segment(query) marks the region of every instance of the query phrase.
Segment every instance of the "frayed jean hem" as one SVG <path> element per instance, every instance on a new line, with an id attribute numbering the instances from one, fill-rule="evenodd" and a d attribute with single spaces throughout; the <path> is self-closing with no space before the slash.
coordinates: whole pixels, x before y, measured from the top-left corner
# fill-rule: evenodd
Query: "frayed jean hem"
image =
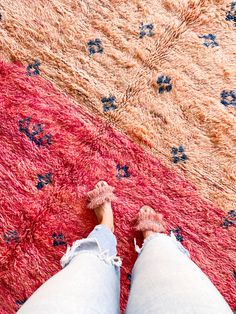
<path id="1" fill-rule="evenodd" d="M 66 252 L 60 261 L 62 268 L 66 267 L 75 257 L 81 254 L 91 254 L 95 255 L 101 260 L 108 264 L 115 266 L 119 268 L 122 264 L 120 257 L 116 255 L 116 244 L 117 242 L 115 237 L 109 229 L 102 225 L 97 225 L 87 238 L 75 241 L 72 246 L 68 246 Z"/>
<path id="2" fill-rule="evenodd" d="M 182 253 L 190 258 L 190 254 L 188 250 L 184 248 L 184 246 L 178 241 L 177 240 L 173 232 L 172 231 L 170 236 L 169 236 L 165 234 L 161 233 L 156 233 L 152 235 L 145 239 L 143 243 L 141 248 L 137 245 L 136 240 L 136 238 L 134 238 L 134 243 L 135 251 L 140 255 L 142 252 L 144 248 L 147 244 L 150 241 L 159 237 L 165 238 L 169 238 L 177 247 Z"/>

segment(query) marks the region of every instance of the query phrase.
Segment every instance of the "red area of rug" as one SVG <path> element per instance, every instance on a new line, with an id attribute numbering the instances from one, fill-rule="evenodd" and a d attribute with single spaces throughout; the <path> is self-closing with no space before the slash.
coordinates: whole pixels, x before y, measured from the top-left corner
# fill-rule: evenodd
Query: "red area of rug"
<path id="1" fill-rule="evenodd" d="M 71 244 L 75 240 L 86 236 L 93 228 L 96 222 L 93 212 L 86 208 L 86 195 L 98 180 L 105 180 L 116 188 L 116 194 L 119 198 L 114 206 L 115 226 L 115 233 L 118 238 L 118 251 L 123 261 L 121 273 L 122 288 L 121 305 L 124 310 L 129 290 L 128 275 L 136 258 L 133 245 L 133 224 L 140 206 L 147 204 L 164 214 L 170 230 L 178 226 L 182 228 L 183 243 L 189 250 L 193 259 L 208 275 L 232 307 L 236 307 L 235 284 L 233 271 L 236 264 L 235 247 L 235 227 L 221 228 L 225 213 L 200 198 L 195 188 L 162 165 L 159 161 L 141 149 L 126 137 L 98 118 L 85 112 L 83 108 L 55 89 L 52 84 L 39 77 L 27 77 L 25 69 L 17 64 L 8 64 L 0 63 L 0 124 L 1 135 L 0 142 L 0 197 L 1 201 L 0 226 L 1 237 L 0 278 L 0 295 L 1 313 L 12 313 L 46 280 L 60 269 L 59 261 L 66 248 L 65 243 Z M 129 176 L 123 177 L 126 171 L 117 169 L 117 165 L 127 166 Z M 23 121 L 19 130 L 19 120 Z"/>

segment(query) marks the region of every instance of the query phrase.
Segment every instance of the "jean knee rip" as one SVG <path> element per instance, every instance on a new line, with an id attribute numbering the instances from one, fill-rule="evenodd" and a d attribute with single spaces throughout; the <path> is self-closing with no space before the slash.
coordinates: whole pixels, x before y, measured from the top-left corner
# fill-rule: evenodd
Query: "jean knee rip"
<path id="1" fill-rule="evenodd" d="M 63 268 L 69 264 L 73 258 L 79 254 L 86 253 L 94 254 L 95 255 L 101 260 L 108 264 L 118 267 L 121 267 L 122 263 L 121 258 L 115 255 L 109 257 L 108 250 L 102 250 L 101 246 L 96 238 L 85 238 L 87 239 L 83 239 L 75 241 L 71 247 L 69 246 L 68 245 L 67 250 L 63 257 L 61 258 L 60 263 L 62 267 Z"/>

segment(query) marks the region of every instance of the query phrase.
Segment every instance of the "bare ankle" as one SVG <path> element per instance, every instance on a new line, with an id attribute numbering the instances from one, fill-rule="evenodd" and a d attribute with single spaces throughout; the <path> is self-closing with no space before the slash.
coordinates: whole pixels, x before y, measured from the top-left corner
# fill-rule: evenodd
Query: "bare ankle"
<path id="1" fill-rule="evenodd" d="M 113 223 L 109 222 L 105 220 L 104 222 L 104 220 L 100 223 L 105 226 L 109 229 L 110 229 L 113 234 L 114 232 L 114 227 Z"/>
<path id="2" fill-rule="evenodd" d="M 104 202 L 104 204 L 100 206 L 100 207 L 95 210 L 98 220 L 99 223 L 104 225 L 113 232 L 114 232 L 113 214 L 111 204 L 110 202 Z"/>
<path id="3" fill-rule="evenodd" d="M 156 233 L 152 231 L 144 231 L 143 234 L 144 239 L 145 239 L 154 234 Z"/>

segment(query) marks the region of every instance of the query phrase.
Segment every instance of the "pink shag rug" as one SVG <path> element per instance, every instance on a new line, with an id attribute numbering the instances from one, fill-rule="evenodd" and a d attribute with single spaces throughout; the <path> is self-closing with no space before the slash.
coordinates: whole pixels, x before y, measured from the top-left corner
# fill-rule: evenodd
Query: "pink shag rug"
<path id="1" fill-rule="evenodd" d="M 167 222 L 169 230 L 174 230 L 177 237 L 188 249 L 193 259 L 207 274 L 233 308 L 236 308 L 235 277 L 236 254 L 235 249 L 236 238 L 234 222 L 236 211 L 231 211 L 227 214 L 201 198 L 194 187 L 161 164 L 157 159 L 143 150 L 125 136 L 97 117 L 90 114 L 72 100 L 55 89 L 52 84 L 39 77 L 27 77 L 26 69 L 18 64 L 7 64 L 0 62 L 0 69 L 0 130 L 1 134 L 0 141 L 0 198 L 1 202 L 0 223 L 1 240 L 0 257 L 0 313 L 8 314 L 14 313 L 37 288 L 60 269 L 59 261 L 68 244 L 79 238 L 85 237 L 93 228 L 96 222 L 93 212 L 87 209 L 87 193 L 98 180 L 105 180 L 115 187 L 118 200 L 114 205 L 115 233 L 118 239 L 118 251 L 123 261 L 121 272 L 121 308 L 125 308 L 129 290 L 129 275 L 136 257 L 133 245 L 133 224 L 140 206 L 144 204 L 150 205 L 163 214 Z"/>

